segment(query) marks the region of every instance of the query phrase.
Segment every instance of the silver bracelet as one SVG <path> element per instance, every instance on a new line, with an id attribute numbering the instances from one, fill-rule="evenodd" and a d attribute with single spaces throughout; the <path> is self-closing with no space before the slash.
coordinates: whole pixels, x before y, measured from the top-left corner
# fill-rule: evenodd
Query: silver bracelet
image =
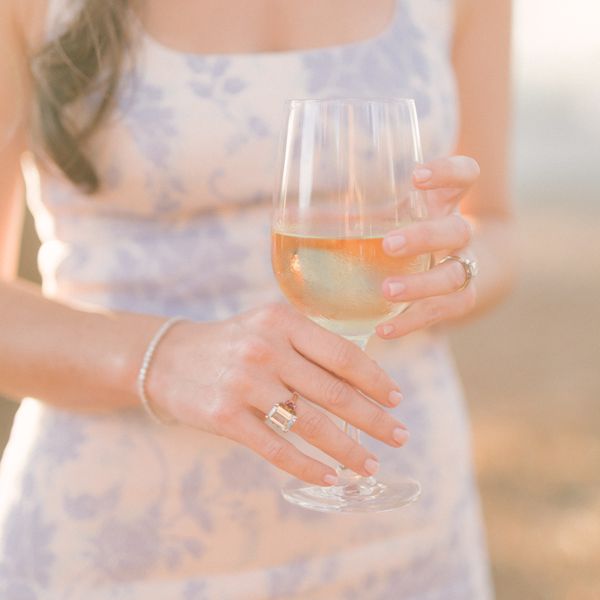
<path id="1" fill-rule="evenodd" d="M 137 378 L 137 390 L 143 407 L 148 416 L 157 424 L 166 425 L 174 424 L 175 420 L 167 420 L 160 416 L 151 404 L 145 390 L 148 370 L 155 351 L 160 341 L 173 325 L 185 319 L 178 316 L 169 319 L 164 322 L 155 334 L 147 346 Z"/>

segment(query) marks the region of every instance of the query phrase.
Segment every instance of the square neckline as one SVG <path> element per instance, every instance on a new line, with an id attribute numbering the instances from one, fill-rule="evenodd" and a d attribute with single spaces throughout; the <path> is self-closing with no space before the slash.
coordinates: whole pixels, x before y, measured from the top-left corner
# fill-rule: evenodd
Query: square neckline
<path id="1" fill-rule="evenodd" d="M 271 50 L 248 52 L 198 52 L 179 50 L 159 40 L 146 29 L 139 16 L 133 10 L 131 17 L 135 28 L 145 44 L 165 54 L 181 57 L 189 57 L 199 59 L 251 59 L 300 57 L 321 52 L 334 52 L 363 47 L 380 42 L 389 36 L 394 30 L 401 11 L 399 5 L 402 0 L 394 0 L 391 18 L 382 30 L 374 35 L 355 41 L 315 47 L 281 50 Z"/>

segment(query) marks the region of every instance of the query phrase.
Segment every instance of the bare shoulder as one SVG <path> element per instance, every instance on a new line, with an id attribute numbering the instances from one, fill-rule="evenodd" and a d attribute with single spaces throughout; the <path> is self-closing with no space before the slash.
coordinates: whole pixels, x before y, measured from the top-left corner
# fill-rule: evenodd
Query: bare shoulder
<path id="1" fill-rule="evenodd" d="M 43 40 L 47 6 L 48 0 L 0 0 L 0 12 L 2 23 L 2 27 L 5 32 L 10 33 L 20 42 L 25 50 L 30 52 L 41 44 Z"/>
<path id="2" fill-rule="evenodd" d="M 30 96 L 30 72 L 27 64 L 30 55 L 42 42 L 44 29 L 46 0 L 0 0 L 0 151 L 4 150 L 6 145 L 14 136 L 18 128 L 26 122 L 27 107 Z"/>

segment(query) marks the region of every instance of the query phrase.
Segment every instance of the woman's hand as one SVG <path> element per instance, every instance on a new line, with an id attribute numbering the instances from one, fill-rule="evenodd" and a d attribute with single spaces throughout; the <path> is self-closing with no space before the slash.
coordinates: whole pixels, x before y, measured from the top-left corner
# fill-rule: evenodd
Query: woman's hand
<path id="1" fill-rule="evenodd" d="M 391 256 L 404 257 L 432 253 L 436 267 L 423 273 L 387 278 L 383 284 L 383 294 L 393 302 L 412 302 L 411 306 L 402 314 L 378 326 L 377 333 L 384 338 L 393 338 L 405 335 L 412 331 L 430 326 L 444 320 L 462 317 L 474 309 L 476 298 L 476 288 L 474 279 L 462 290 L 465 280 L 465 269 L 458 261 L 450 260 L 442 264 L 438 264 L 443 257 L 450 255 L 470 256 L 468 247 L 472 236 L 471 224 L 458 213 L 458 203 L 479 177 L 479 166 L 474 159 L 464 156 L 456 156 L 434 161 L 416 169 L 414 175 L 414 186 L 427 191 L 428 219 L 391 232 L 384 239 L 384 251 Z"/>
<path id="2" fill-rule="evenodd" d="M 224 322 L 202 323 L 183 322 L 172 328 L 158 346 L 147 380 L 148 395 L 156 408 L 184 424 L 230 438 L 252 449 L 274 465 L 305 481 L 320 485 L 335 484 L 336 473 L 334 469 L 304 454 L 264 422 L 265 416 L 275 403 L 284 403 L 290 399 L 294 390 L 301 394 L 296 407 L 297 420 L 293 427 L 294 432 L 344 465 L 362 475 L 372 475 L 378 468 L 377 458 L 342 431 L 319 407 L 330 411 L 373 437 L 396 447 L 403 445 L 408 436 L 405 426 L 381 407 L 396 407 L 401 397 L 397 384 L 371 359 L 352 343 L 321 328 L 292 308 L 283 304 L 275 304 L 237 316 Z"/>

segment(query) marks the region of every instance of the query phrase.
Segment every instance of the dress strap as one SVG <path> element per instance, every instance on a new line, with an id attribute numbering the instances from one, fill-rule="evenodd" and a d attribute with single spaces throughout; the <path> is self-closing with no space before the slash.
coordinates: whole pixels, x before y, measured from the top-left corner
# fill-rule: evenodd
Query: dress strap
<path id="1" fill-rule="evenodd" d="M 414 21 L 422 25 L 424 31 L 433 42 L 437 44 L 441 43 L 448 48 L 451 46 L 454 34 L 455 20 L 456 0 L 396 0 L 396 5 L 397 15 L 401 16 L 402 12 L 412 17 Z"/>

